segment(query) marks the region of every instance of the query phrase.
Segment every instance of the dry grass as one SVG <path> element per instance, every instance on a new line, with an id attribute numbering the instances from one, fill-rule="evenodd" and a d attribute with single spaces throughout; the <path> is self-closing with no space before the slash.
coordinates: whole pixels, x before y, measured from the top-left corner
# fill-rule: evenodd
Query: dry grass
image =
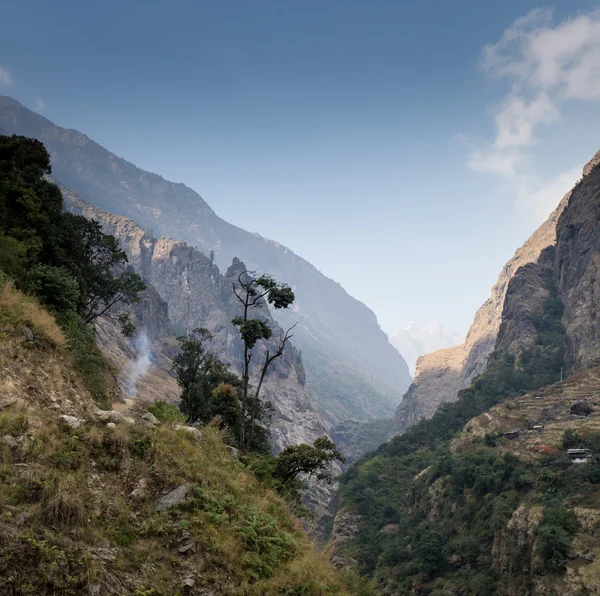
<path id="1" fill-rule="evenodd" d="M 6 282 L 0 288 L 0 325 L 7 324 L 14 328 L 20 325 L 25 325 L 31 328 L 36 336 L 40 337 L 55 346 L 62 346 L 66 344 L 66 338 L 51 314 L 41 306 L 35 298 L 26 295 L 15 289 L 11 282 Z"/>

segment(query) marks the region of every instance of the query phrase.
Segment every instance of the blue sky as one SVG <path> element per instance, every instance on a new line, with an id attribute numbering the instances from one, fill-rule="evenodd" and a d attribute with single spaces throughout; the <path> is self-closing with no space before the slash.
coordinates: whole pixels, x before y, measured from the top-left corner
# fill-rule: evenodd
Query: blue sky
<path id="1" fill-rule="evenodd" d="M 559 0 L 546 4 L 531 1 L 431 0 L 427 2 L 328 0 L 324 1 L 116 2 L 7 0 L 3 4 L 0 31 L 0 93 L 11 95 L 61 125 L 81 130 L 110 150 L 144 168 L 193 187 L 224 219 L 287 245 L 374 309 L 385 331 L 394 332 L 409 322 L 437 322 L 464 333 L 504 264 L 573 183 L 581 167 L 600 146 L 600 19 L 595 1 Z"/>

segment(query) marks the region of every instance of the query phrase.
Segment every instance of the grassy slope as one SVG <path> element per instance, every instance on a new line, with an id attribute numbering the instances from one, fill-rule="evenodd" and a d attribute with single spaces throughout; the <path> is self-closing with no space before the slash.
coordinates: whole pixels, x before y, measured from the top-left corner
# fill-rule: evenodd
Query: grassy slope
<path id="1" fill-rule="evenodd" d="M 299 529 L 284 501 L 258 482 L 227 450 L 216 430 L 207 427 L 199 440 L 165 422 L 155 428 L 138 423 L 131 425 L 120 422 L 114 430 L 93 420 L 94 402 L 75 371 L 66 339 L 51 317 L 32 300 L 10 290 L 4 289 L 0 303 L 0 436 L 12 436 L 16 441 L 0 440 L 0 594 L 109 594 L 155 596 L 162 594 L 343 594 L 349 592 L 336 572 Z M 177 507 L 156 513 L 155 499 L 185 483 L 191 484 L 191 495 Z M 59 423 L 59 414 L 74 415 L 86 421 L 76 430 Z M 36 336 L 30 343 L 21 330 L 26 323 Z"/>

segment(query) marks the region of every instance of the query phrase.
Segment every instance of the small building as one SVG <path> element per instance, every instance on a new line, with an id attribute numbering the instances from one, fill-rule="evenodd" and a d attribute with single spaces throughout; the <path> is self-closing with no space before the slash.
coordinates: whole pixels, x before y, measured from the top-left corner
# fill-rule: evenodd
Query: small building
<path id="1" fill-rule="evenodd" d="M 568 457 L 572 463 L 590 463 L 593 459 L 593 452 L 588 449 L 581 448 L 579 449 L 568 449 L 567 452 Z"/>

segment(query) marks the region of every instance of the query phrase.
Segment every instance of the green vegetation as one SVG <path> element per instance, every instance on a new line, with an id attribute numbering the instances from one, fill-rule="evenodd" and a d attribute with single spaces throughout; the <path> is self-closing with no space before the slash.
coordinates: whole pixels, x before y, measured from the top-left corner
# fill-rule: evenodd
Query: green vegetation
<path id="1" fill-rule="evenodd" d="M 258 383 L 251 396 L 250 391 L 250 366 L 257 341 L 270 339 L 273 331 L 265 320 L 252 316 L 252 312 L 261 308 L 268 303 L 275 309 L 286 309 L 296 300 L 292 289 L 286 284 L 276 282 L 271 276 L 265 274 L 255 278 L 251 272 L 245 271 L 238 276 L 237 282 L 233 284 L 233 292 L 242 306 L 242 315 L 232 319 L 232 324 L 238 328 L 244 347 L 242 368 L 239 434 L 239 447 L 245 454 L 251 449 L 255 440 L 255 435 L 270 421 L 272 409 L 271 403 L 264 403 L 260 398 L 260 392 L 266 375 L 275 360 L 282 357 L 287 341 L 291 338 L 290 329 L 280 338 L 277 348 L 273 353 L 267 350 L 260 371 Z"/>
<path id="2" fill-rule="evenodd" d="M 573 467 L 555 454 L 529 463 L 501 450 L 502 439 L 489 435 L 467 453 L 450 453 L 450 442 L 468 421 L 508 398 L 558 381 L 564 361 L 564 332 L 561 325 L 562 306 L 552 287 L 543 314 L 534 321 L 537 332 L 536 345 L 518 360 L 509 354 L 493 353 L 486 371 L 468 388 L 460 392 L 457 402 L 443 405 L 430 420 L 423 420 L 373 453 L 362 458 L 341 478 L 340 505 L 351 508 L 363 517 L 359 535 L 345 547 L 346 553 L 357 560 L 361 574 L 372 578 L 377 588 L 410 595 L 417 584 L 424 594 L 441 594 L 460 587 L 464 594 L 486 596 L 496 594 L 499 576 L 493 565 L 492 547 L 494 536 L 504 531 L 509 520 L 519 506 L 544 508 L 543 520 L 536 532 L 535 547 L 541 554 L 547 571 L 560 572 L 574 531 L 573 516 L 562 505 L 565 498 L 594 481 L 593 466 Z M 508 548 L 508 563 L 521 570 L 527 541 Z M 390 524 L 397 524 L 397 531 L 382 534 L 381 529 Z"/>
<path id="3" fill-rule="evenodd" d="M 127 312 L 116 312 L 117 307 L 139 302 L 139 293 L 146 288 L 138 275 L 125 270 L 127 258 L 114 237 L 103 233 L 98 223 L 63 211 L 63 197 L 58 187 L 45 178 L 51 173 L 49 153 L 38 140 L 15 136 L 0 136 L 0 274 L 12 280 L 16 288 L 32 294 L 53 313 L 67 338 L 74 362 L 85 384 L 100 406 L 109 406 L 110 399 L 105 382 L 110 373 L 95 344 L 93 333 L 88 325 L 102 315 L 118 319 L 124 333 L 131 335 L 133 328 Z M 21 303 L 24 319 L 35 319 L 33 305 L 24 310 L 26 299 L 13 292 Z M 4 291 L 3 299 L 8 300 L 11 292 L 10 287 Z M 5 311 L 16 313 L 14 308 Z"/>
<path id="4" fill-rule="evenodd" d="M 185 423 L 187 420 L 187 416 L 175 405 L 167 403 L 161 400 L 158 400 L 148 407 L 148 411 L 152 413 L 159 421 L 166 422 Z"/>

